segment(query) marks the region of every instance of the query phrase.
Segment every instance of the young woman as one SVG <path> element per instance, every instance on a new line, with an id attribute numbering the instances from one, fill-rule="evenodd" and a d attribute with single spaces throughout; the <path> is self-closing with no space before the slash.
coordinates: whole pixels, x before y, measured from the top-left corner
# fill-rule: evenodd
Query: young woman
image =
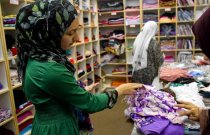
<path id="1" fill-rule="evenodd" d="M 77 108 L 85 111 L 89 113 L 92 113 L 100 111 L 106 108 L 112 108 L 116 102 L 119 95 L 126 94 L 131 94 L 136 91 L 134 89 L 141 87 L 141 84 L 124 84 L 111 91 L 95 95 L 91 94 L 80 87 L 74 77 L 75 68 L 67 59 L 64 52 L 73 44 L 77 37 L 76 31 L 79 25 L 79 22 L 77 18 L 77 13 L 73 5 L 66 0 L 40 0 L 32 4 L 23 7 L 19 12 L 16 19 L 16 31 L 18 44 L 18 48 L 19 68 L 18 66 L 19 77 L 22 79 L 24 92 L 27 97 L 35 106 L 36 112 L 33 124 L 32 135 L 79 135 L 79 130 L 77 120 L 74 113 L 74 109 Z"/>

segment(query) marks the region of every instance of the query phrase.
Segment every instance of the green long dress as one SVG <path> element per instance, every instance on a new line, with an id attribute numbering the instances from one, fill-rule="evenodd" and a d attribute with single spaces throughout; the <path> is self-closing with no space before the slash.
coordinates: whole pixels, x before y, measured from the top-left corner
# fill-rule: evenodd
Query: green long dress
<path id="1" fill-rule="evenodd" d="M 100 111 L 108 107 L 108 96 L 105 94 L 99 94 L 93 95 L 81 88 L 77 83 L 72 73 L 69 72 L 64 65 L 57 63 L 53 61 L 46 62 L 42 62 L 30 59 L 28 62 L 26 71 L 25 75 L 24 90 L 26 96 L 35 106 L 36 111 L 33 123 L 32 135 L 79 135 L 79 130 L 76 117 L 73 112 L 73 110 L 75 107 L 86 111 L 92 113 Z"/>

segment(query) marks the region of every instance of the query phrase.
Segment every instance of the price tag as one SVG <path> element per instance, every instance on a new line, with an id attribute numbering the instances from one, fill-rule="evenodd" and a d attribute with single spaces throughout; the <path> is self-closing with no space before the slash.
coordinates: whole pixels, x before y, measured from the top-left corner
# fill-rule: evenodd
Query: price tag
<path id="1" fill-rule="evenodd" d="M 171 11 L 171 8 L 165 8 L 165 11 Z"/>
<path id="2" fill-rule="evenodd" d="M 112 12 L 111 15 L 117 15 L 117 13 L 116 12 Z"/>
<path id="3" fill-rule="evenodd" d="M 10 0 L 10 4 L 14 4 L 19 5 L 19 0 Z"/>
<path id="4" fill-rule="evenodd" d="M 131 28 L 135 28 L 137 26 L 135 25 L 130 25 Z"/>

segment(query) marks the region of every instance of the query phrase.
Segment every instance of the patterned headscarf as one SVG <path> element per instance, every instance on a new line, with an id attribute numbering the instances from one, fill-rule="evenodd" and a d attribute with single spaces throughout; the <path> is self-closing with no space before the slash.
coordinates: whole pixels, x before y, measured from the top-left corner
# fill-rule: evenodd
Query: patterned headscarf
<path id="1" fill-rule="evenodd" d="M 24 79 L 25 72 L 27 64 L 28 59 L 34 59 L 40 61 L 48 61 L 52 60 L 64 65 L 70 72 L 74 73 L 75 69 L 73 65 L 66 59 L 65 51 L 61 49 L 61 40 L 66 30 L 77 16 L 77 12 L 72 4 L 66 0 L 39 0 L 39 1 L 21 8 L 17 16 L 16 20 L 16 30 L 18 49 L 18 59 L 19 57 L 18 72 L 19 78 Z"/>

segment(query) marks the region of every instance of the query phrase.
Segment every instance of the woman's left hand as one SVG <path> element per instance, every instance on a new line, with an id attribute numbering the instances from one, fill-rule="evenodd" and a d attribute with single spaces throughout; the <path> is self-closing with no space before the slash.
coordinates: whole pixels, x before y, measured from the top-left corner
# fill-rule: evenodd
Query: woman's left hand
<path id="1" fill-rule="evenodd" d="M 201 112 L 201 109 L 195 105 L 189 102 L 186 102 L 180 101 L 178 102 L 180 103 L 175 106 L 178 107 L 183 108 L 189 110 L 187 111 L 182 112 L 181 111 L 180 116 L 186 116 L 186 115 L 190 117 L 188 118 L 195 121 L 199 121 Z"/>

